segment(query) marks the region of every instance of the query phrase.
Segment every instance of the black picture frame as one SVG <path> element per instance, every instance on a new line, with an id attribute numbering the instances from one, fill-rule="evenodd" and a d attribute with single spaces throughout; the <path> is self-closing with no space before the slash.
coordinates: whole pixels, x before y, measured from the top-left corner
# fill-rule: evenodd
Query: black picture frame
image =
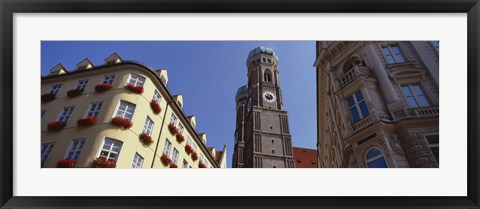
<path id="1" fill-rule="evenodd" d="M 258 0 L 254 1 L 240 0 L 145 0 L 141 1 L 129 0 L 96 0 L 84 1 L 76 0 L 72 1 L 60 0 L 0 0 L 1 18 L 1 53 L 0 57 L 1 69 L 1 81 L 0 108 L 1 123 L 0 130 L 1 134 L 0 153 L 0 202 L 1 208 L 188 208 L 470 208 L 479 208 L 479 148 L 478 138 L 480 129 L 478 127 L 479 83 L 479 20 L 480 6 L 478 0 L 418 0 L 410 1 L 388 0 L 275 0 Z M 12 147 L 14 138 L 13 133 L 13 121 L 18 119 L 13 118 L 13 22 L 13 14 L 18 13 L 86 13 L 113 13 L 122 12 L 145 13 L 201 13 L 205 12 L 220 13 L 257 13 L 261 12 L 272 13 L 388 13 L 467 13 L 468 37 L 468 170 L 468 195 L 464 197 L 304 197 L 151 197 L 32 197 L 13 196 L 13 154 Z"/>

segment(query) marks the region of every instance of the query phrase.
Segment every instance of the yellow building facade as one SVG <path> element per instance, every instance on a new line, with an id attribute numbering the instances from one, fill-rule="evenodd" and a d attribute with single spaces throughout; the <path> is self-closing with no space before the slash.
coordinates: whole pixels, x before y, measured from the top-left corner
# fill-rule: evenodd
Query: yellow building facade
<path id="1" fill-rule="evenodd" d="M 66 68 L 60 64 L 50 70 L 50 74 L 42 77 L 41 88 L 42 95 L 41 144 L 41 166 L 46 168 L 61 167 L 75 167 L 79 168 L 100 167 L 133 168 L 166 168 L 170 167 L 187 168 L 197 168 L 201 167 L 212 168 L 226 167 L 225 159 L 219 155 L 226 156 L 226 146 L 219 153 L 206 146 L 206 134 L 201 135 L 197 133 L 195 116 L 186 116 L 182 109 L 184 105 L 182 95 L 171 95 L 166 86 L 168 82 L 168 75 L 166 70 L 152 70 L 142 64 L 130 61 L 124 61 L 115 53 L 106 59 L 102 66 L 94 66 L 87 58 L 79 63 L 74 71 L 68 72 Z M 126 127 L 119 127 L 111 122 L 118 119 L 121 123 L 115 123 L 120 126 L 127 124 Z M 65 160 L 74 160 L 69 162 Z M 112 164 L 116 166 L 107 166 Z"/>

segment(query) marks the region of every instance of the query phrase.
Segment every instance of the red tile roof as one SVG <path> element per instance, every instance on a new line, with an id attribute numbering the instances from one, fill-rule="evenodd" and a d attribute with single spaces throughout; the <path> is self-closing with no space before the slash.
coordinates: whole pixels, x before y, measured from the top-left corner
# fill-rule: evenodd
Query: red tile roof
<path id="1" fill-rule="evenodd" d="M 223 155 L 223 151 L 216 151 L 215 154 L 215 161 L 219 164 L 220 164 L 222 159 L 221 159 Z"/>
<path id="2" fill-rule="evenodd" d="M 298 168 L 316 168 L 318 167 L 317 160 L 317 150 L 305 148 L 295 147 L 293 147 L 293 153 L 295 160 L 295 167 Z"/>

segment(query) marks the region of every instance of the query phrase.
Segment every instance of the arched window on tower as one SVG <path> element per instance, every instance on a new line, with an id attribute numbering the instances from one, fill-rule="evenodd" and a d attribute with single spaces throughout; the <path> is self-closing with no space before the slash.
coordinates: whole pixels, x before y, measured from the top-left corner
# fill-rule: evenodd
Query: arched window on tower
<path id="1" fill-rule="evenodd" d="M 366 163 L 368 168 L 388 168 L 385 158 L 383 154 L 379 149 L 375 148 L 373 148 L 368 151 L 366 155 Z"/>
<path id="2" fill-rule="evenodd" d="M 272 78 L 271 73 L 269 69 L 266 69 L 264 73 L 264 81 L 267 82 L 272 82 Z"/>

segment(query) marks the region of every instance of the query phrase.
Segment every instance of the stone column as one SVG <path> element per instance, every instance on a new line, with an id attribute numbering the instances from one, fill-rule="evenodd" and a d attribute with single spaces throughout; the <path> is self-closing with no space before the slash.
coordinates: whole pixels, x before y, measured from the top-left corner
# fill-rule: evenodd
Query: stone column
<path id="1" fill-rule="evenodd" d="M 382 63 L 374 49 L 371 42 L 367 45 L 368 53 L 369 54 L 370 54 L 371 59 L 373 62 L 373 69 L 379 83 L 384 94 L 388 104 L 394 103 L 395 102 L 399 100 L 399 99 L 396 93 L 390 80 L 389 79 L 385 69 Z"/>
<path id="2" fill-rule="evenodd" d="M 437 84 L 439 84 L 439 63 L 437 62 L 433 59 L 429 57 L 426 47 L 423 45 L 427 43 L 426 42 L 420 41 L 413 41 L 411 42 L 415 49 L 416 49 L 417 53 L 422 61 L 423 62 Z"/>

